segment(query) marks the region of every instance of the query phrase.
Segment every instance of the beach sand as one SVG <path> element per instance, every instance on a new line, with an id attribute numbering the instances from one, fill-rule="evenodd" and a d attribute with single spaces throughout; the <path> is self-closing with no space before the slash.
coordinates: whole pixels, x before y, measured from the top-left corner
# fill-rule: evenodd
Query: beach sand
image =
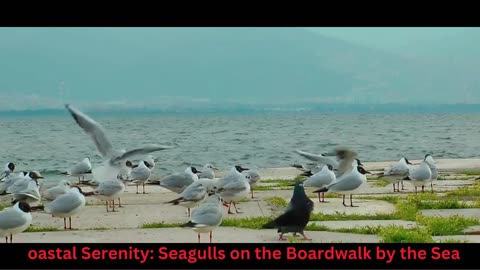
<path id="1" fill-rule="evenodd" d="M 123 207 L 117 208 L 119 212 L 106 212 L 105 204 L 94 198 L 87 197 L 88 205 L 82 212 L 72 218 L 73 227 L 79 230 L 63 231 L 63 220 L 41 212 L 32 213 L 33 218 L 32 227 L 38 232 L 25 232 L 14 237 L 14 242 L 68 242 L 72 243 L 87 242 L 155 242 L 159 243 L 178 242 L 197 242 L 197 235 L 192 230 L 181 228 L 156 228 L 142 229 L 143 224 L 156 223 L 164 223 L 168 224 L 188 222 L 187 212 L 185 208 L 164 203 L 170 200 L 175 199 L 178 195 L 156 185 L 146 185 L 147 194 L 135 194 L 136 186 L 129 186 L 121 199 Z M 474 184 L 476 176 L 471 171 L 480 171 L 480 159 L 438 159 L 437 163 L 441 176 L 448 180 L 439 180 L 434 182 L 435 192 L 442 192 Z M 271 217 L 280 214 L 283 208 L 269 204 L 265 199 L 271 197 L 281 197 L 288 201 L 292 194 L 292 190 L 255 190 L 255 198 L 238 203 L 238 207 L 244 213 L 229 215 L 225 207 L 224 218 L 233 219 L 240 219 L 248 217 Z M 391 203 L 386 201 L 370 199 L 359 199 L 354 197 L 354 203 L 360 206 L 355 208 L 345 207 L 341 204 L 341 198 L 327 198 L 328 203 L 319 203 L 317 198 L 311 198 L 315 203 L 315 213 L 334 214 L 338 212 L 348 214 L 374 214 L 381 213 L 386 214 L 395 212 L 395 206 Z M 214 231 L 214 242 L 280 242 L 276 230 L 260 230 L 221 226 Z M 379 242 L 380 238 L 375 235 L 345 233 L 322 231 L 307 231 L 306 234 L 316 242 Z M 414 192 L 411 184 L 405 183 L 406 191 L 393 193 L 391 185 L 381 186 L 375 185 L 375 180 L 369 180 L 358 195 L 379 196 L 389 195 L 394 196 L 405 196 Z M 268 180 L 277 179 L 294 179 L 301 171 L 295 168 L 270 168 L 258 170 L 264 182 L 259 185 L 269 185 Z M 318 224 L 334 228 L 352 227 L 363 222 L 357 221 L 345 221 L 339 222 L 325 221 Z M 377 172 L 396 161 L 389 162 L 363 162 L 368 171 Z M 434 239 L 466 239 L 472 242 L 480 242 L 480 236 L 470 235 L 461 235 L 445 237 L 434 237 Z M 11 196 L 1 196 L 1 203 L 6 204 L 11 200 Z M 385 224 L 389 221 L 364 221 L 365 224 Z M 202 242 L 208 242 L 208 233 L 202 236 Z M 84 191 L 90 191 L 93 187 L 83 187 Z M 313 196 L 312 189 L 308 189 L 307 194 Z M 52 228 L 60 229 L 58 231 L 47 231 Z M 451 209 L 460 213 L 463 209 Z M 470 171 L 468 175 L 461 172 Z M 411 163 L 419 163 L 418 159 Z M 396 221 L 399 223 L 407 221 Z M 429 185 L 426 190 L 430 190 Z"/>

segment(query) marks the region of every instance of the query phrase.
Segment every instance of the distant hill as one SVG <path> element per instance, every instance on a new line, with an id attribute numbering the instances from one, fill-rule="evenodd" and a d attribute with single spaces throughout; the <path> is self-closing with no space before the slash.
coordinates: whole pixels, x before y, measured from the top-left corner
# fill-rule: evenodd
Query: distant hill
<path id="1" fill-rule="evenodd" d="M 0 58 L 9 65 L 1 65 L 0 94 L 9 97 L 1 89 L 15 89 L 19 96 L 33 92 L 54 99 L 59 99 L 57 81 L 66 80 L 67 92 L 66 99 L 71 102 L 91 105 L 120 100 L 127 107 L 135 103 L 150 106 L 169 105 L 168 97 L 182 97 L 186 99 L 182 107 L 194 106 L 187 99 L 205 99 L 214 102 L 251 102 L 272 103 L 288 101 L 307 102 L 378 104 L 442 103 L 473 102 L 478 95 L 477 76 L 450 73 L 438 63 L 412 57 L 408 58 L 324 36 L 302 28 L 196 28 L 114 29 L 110 31 L 88 30 L 56 29 L 30 30 L 34 35 L 18 30 L 1 29 Z M 35 100 L 27 104 L 22 100 L 5 99 L 0 99 L 0 108 L 32 107 L 36 105 Z M 183 103 L 175 102 L 177 107 Z"/>
<path id="2" fill-rule="evenodd" d="M 256 115 L 263 114 L 330 114 L 353 113 L 376 113 L 380 114 L 385 113 L 480 113 L 480 104 L 434 105 L 416 105 L 384 104 L 370 105 L 366 104 L 362 105 L 340 104 L 297 104 L 273 106 L 271 105 L 260 106 L 256 105 L 232 104 L 231 106 L 221 107 L 216 106 L 197 108 L 173 108 L 157 109 L 153 108 L 137 109 L 116 109 L 94 110 L 84 111 L 94 116 L 133 116 L 156 115 L 247 115 L 252 114 Z M 45 110 L 2 111 L 0 111 L 0 117 L 35 117 L 58 116 L 69 116 L 65 110 L 57 109 L 47 109 Z"/>

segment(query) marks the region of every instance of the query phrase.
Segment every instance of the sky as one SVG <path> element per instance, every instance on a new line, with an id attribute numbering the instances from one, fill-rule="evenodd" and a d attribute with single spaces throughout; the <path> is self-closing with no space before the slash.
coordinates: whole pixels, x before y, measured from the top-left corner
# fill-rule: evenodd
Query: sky
<path id="1" fill-rule="evenodd" d="M 410 47 L 419 42 L 431 41 L 445 38 L 463 32 L 468 28 L 462 27 L 317 27 L 315 28 L 308 28 L 314 31 L 322 34 L 371 47 L 389 51 L 403 53 L 406 47 Z"/>
<path id="2" fill-rule="evenodd" d="M 285 100 L 294 98 L 344 101 L 382 99 L 381 86 L 385 87 L 385 96 L 407 103 L 410 96 L 397 93 L 403 84 L 407 88 L 420 84 L 436 88 L 439 78 L 447 80 L 439 86 L 451 87 L 428 95 L 448 100 L 457 96 L 466 101 L 480 100 L 479 82 L 476 75 L 479 52 L 475 39 L 462 43 L 468 28 L 358 27 L 334 27 L 299 29 L 299 33 L 303 31 L 316 33 L 321 39 L 289 31 L 283 37 L 255 33 L 251 34 L 229 28 L 198 34 L 194 27 L 184 31 L 180 28 L 157 29 L 153 28 L 66 28 L 0 28 L 0 110 L 15 110 L 53 108 L 61 108 L 64 103 L 72 101 L 91 106 L 162 106 L 167 105 L 186 106 L 224 100 L 242 100 L 246 102 Z M 403 82 L 407 72 L 416 68 L 429 70 L 424 79 L 416 77 Z M 438 54 L 425 59 L 416 59 L 430 51 Z M 334 91 L 344 93 L 339 96 L 328 96 Z M 449 74 L 462 81 L 449 81 Z M 466 91 L 457 95 L 457 85 Z M 410 56 L 410 60 L 403 60 L 402 56 Z M 419 66 L 429 62 L 429 67 Z M 286 90 L 281 87 L 291 87 L 291 91 Z M 460 43 L 469 48 L 458 47 Z"/>

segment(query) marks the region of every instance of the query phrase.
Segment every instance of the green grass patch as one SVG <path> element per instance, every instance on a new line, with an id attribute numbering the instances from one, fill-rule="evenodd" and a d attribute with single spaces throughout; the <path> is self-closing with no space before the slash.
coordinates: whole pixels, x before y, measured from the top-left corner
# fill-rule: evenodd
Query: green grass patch
<path id="1" fill-rule="evenodd" d="M 273 220 L 272 218 L 268 217 L 248 217 L 246 218 L 224 218 L 221 225 L 219 226 L 226 227 L 235 227 L 251 229 L 262 229 L 262 226 L 267 223 Z"/>
<path id="2" fill-rule="evenodd" d="M 455 190 L 448 191 L 446 192 L 447 196 L 460 196 L 458 197 L 465 196 L 480 196 L 480 184 L 478 181 L 477 183 L 471 186 L 467 186 L 461 187 Z"/>
<path id="3" fill-rule="evenodd" d="M 103 227 L 96 227 L 94 228 L 90 228 L 86 230 L 102 231 L 107 230 L 109 230 L 113 228 Z"/>
<path id="4" fill-rule="evenodd" d="M 388 202 L 394 204 L 398 203 L 401 199 L 401 197 L 400 196 L 386 195 L 384 196 L 360 196 L 356 197 L 359 199 L 366 200 L 380 200 Z"/>
<path id="5" fill-rule="evenodd" d="M 372 182 L 373 186 L 376 187 L 385 187 L 392 184 L 388 181 L 383 179 L 368 179 L 368 181 Z"/>
<path id="6" fill-rule="evenodd" d="M 331 230 L 328 231 L 345 233 L 364 234 L 369 234 L 373 235 L 374 234 L 378 234 L 384 226 L 383 226 L 377 225 L 379 226 L 358 226 L 351 228 L 342 228 Z"/>
<path id="7" fill-rule="evenodd" d="M 56 227 L 39 227 L 35 226 L 31 225 L 33 226 L 28 227 L 26 231 L 25 229 L 25 232 L 47 232 L 60 231 L 60 229 Z"/>
<path id="8" fill-rule="evenodd" d="M 466 218 L 458 215 L 447 217 L 427 217 L 419 215 L 417 219 L 418 224 L 426 226 L 430 231 L 432 236 L 437 236 L 456 235 L 463 234 L 463 230 L 471 226 L 480 225 L 480 221 L 478 219 L 470 218 Z"/>
<path id="9" fill-rule="evenodd" d="M 381 229 L 378 233 L 379 237 L 381 237 L 381 242 L 386 243 L 433 243 L 435 242 L 432 237 L 429 230 L 425 228 L 417 228 L 419 227 L 408 229 L 401 226 L 389 225 L 391 226 L 386 226 Z"/>
<path id="10" fill-rule="evenodd" d="M 287 200 L 283 199 L 285 198 L 277 197 L 270 197 L 265 199 L 267 202 L 273 205 L 282 207 L 286 207 L 288 204 Z"/>
<path id="11" fill-rule="evenodd" d="M 466 240 L 450 239 L 445 239 L 443 240 L 437 241 L 437 243 L 468 243 L 470 242 Z"/>
<path id="12" fill-rule="evenodd" d="M 183 224 L 181 223 L 169 223 L 161 222 L 159 223 L 146 223 L 140 226 L 140 228 L 145 229 L 162 228 L 176 228 L 181 226 Z"/>
<path id="13" fill-rule="evenodd" d="M 334 213 L 336 214 L 313 213 L 311 215 L 310 221 L 337 221 L 360 220 L 392 220 L 399 219 L 397 215 L 395 213 L 389 214 L 391 213 L 380 213 L 368 215 L 356 214 L 347 214 L 339 212 Z"/>
<path id="14" fill-rule="evenodd" d="M 466 175 L 471 176 L 478 176 L 480 175 L 480 171 L 464 171 L 460 173 Z"/>

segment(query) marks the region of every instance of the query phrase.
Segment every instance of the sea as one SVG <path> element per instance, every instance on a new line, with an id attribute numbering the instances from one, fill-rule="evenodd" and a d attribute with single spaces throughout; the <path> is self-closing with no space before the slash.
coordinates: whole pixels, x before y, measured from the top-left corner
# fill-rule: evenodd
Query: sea
<path id="1" fill-rule="evenodd" d="M 174 148 L 153 153 L 154 157 L 158 160 L 153 175 L 160 176 L 183 170 L 190 165 L 200 168 L 206 163 L 210 163 L 224 171 L 237 164 L 247 167 L 262 168 L 287 167 L 294 163 L 307 163 L 308 161 L 294 153 L 295 148 L 316 154 L 328 152 L 341 145 L 350 147 L 359 153 L 359 158 L 363 161 L 376 161 L 397 160 L 404 156 L 410 159 L 422 159 L 427 153 L 436 158 L 469 158 L 478 157 L 480 152 L 480 113 L 414 113 L 366 114 L 354 113 L 350 114 L 232 115 L 118 115 L 99 116 L 96 120 L 103 125 L 115 148 L 127 150 L 147 144 L 165 144 L 174 146 Z M 54 183 L 65 177 L 59 174 L 86 157 L 90 157 L 94 167 L 99 165 L 103 161 L 90 137 L 67 115 L 27 117 L 0 117 L 0 160 L 2 166 L 8 162 L 15 162 L 18 171 L 27 171 L 36 170 L 41 172 L 47 182 Z"/>

